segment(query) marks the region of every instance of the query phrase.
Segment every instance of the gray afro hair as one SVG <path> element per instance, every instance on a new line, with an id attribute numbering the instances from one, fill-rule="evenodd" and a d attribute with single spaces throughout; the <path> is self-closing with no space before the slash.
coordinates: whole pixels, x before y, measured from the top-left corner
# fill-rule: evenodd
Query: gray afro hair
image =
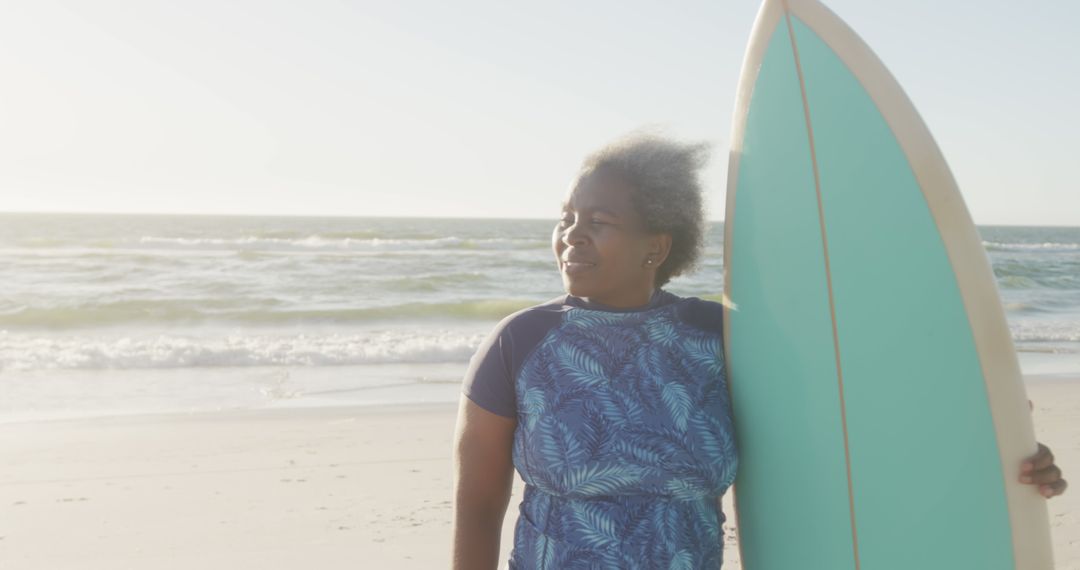
<path id="1" fill-rule="evenodd" d="M 657 271 L 656 287 L 664 286 L 671 278 L 692 271 L 704 248 L 705 212 L 698 172 L 708 160 L 710 146 L 706 143 L 683 143 L 650 133 L 637 132 L 620 138 L 588 156 L 582 164 L 581 178 L 597 170 L 610 171 L 622 177 L 632 188 L 632 203 L 644 221 L 646 231 L 653 233 L 666 233 L 672 236 L 671 250 L 667 258 Z"/>

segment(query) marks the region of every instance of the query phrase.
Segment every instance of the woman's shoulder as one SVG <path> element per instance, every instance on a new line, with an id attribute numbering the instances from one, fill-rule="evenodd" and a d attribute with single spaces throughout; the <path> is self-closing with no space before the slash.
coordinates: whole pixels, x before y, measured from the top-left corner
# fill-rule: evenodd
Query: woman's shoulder
<path id="1" fill-rule="evenodd" d="M 547 322 L 560 319 L 562 314 L 572 307 L 567 304 L 567 295 L 563 295 L 542 303 L 518 310 L 503 318 L 496 326 L 496 331 L 502 331 L 508 329 L 528 328 L 539 322 Z"/>
<path id="2" fill-rule="evenodd" d="M 505 317 L 496 325 L 489 336 L 489 339 L 500 339 L 511 346 L 515 346 L 518 350 L 536 343 L 561 321 L 563 314 L 571 307 L 565 303 L 568 296 L 564 295 L 542 303 L 516 311 Z"/>
<path id="3" fill-rule="evenodd" d="M 695 297 L 680 297 L 674 303 L 679 320 L 688 325 L 707 332 L 718 334 L 722 334 L 723 326 L 723 317 L 724 307 L 722 303 Z"/>

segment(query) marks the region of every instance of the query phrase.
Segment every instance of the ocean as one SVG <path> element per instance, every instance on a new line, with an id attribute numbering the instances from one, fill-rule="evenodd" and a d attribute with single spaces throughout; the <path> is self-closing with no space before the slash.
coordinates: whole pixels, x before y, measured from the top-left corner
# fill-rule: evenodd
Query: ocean
<path id="1" fill-rule="evenodd" d="M 555 220 L 338 218 L 49 214 L 0 214 L 0 420 L 104 414 L 313 405 L 400 403 L 455 400 L 468 359 L 489 330 L 504 315 L 563 293 L 548 241 Z M 1050 375 L 1080 372 L 1080 228 L 984 226 L 979 229 L 996 276 L 1024 373 Z M 708 235 L 706 257 L 696 273 L 675 280 L 666 288 L 677 294 L 717 299 L 722 287 L 722 223 L 714 223 Z"/>

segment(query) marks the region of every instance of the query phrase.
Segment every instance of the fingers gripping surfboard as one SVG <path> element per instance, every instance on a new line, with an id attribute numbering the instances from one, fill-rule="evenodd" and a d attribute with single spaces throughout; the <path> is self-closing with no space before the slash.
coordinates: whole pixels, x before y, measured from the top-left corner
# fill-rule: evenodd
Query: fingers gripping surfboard
<path id="1" fill-rule="evenodd" d="M 759 13 L 745 58 L 734 119 L 725 229 L 725 350 L 741 459 L 735 494 L 742 561 L 747 570 L 823 569 L 885 570 L 914 568 L 1048 570 L 1053 567 L 1045 501 L 1032 486 L 1018 483 L 1020 461 L 1035 452 L 1034 433 L 1019 368 L 989 263 L 952 175 L 924 123 L 891 74 L 849 27 L 815 0 L 766 0 Z"/>

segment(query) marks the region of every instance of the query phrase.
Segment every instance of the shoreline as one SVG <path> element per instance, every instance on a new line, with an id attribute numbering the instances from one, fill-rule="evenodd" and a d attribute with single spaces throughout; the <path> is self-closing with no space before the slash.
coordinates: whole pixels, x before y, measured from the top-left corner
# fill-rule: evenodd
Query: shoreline
<path id="1" fill-rule="evenodd" d="M 411 406 L 456 405 L 468 362 L 435 362 L 431 363 L 391 363 L 339 366 L 303 367 L 218 367 L 163 369 L 77 370 L 0 370 L 0 426 L 32 422 L 89 420 L 123 417 L 186 416 L 220 413 L 247 413 L 263 411 L 352 408 L 383 408 L 406 409 Z M 1021 356 L 1022 368 L 1034 371 L 1023 375 L 1025 388 L 1048 384 L 1080 384 L 1080 364 L 1070 355 L 1047 360 L 1041 355 L 1034 360 Z"/>
<path id="2" fill-rule="evenodd" d="M 67 425 L 71 427 L 92 425 L 111 426 L 129 426 L 142 423 L 172 423 L 195 422 L 223 423 L 253 421 L 302 420 L 313 421 L 400 414 L 427 414 L 449 412 L 456 412 L 457 402 L 414 402 L 410 403 L 388 403 L 317 405 L 262 408 L 244 408 L 213 410 L 181 411 L 155 411 L 69 416 L 41 417 L 0 420 L 0 429 L 6 426 L 47 425 Z"/>

